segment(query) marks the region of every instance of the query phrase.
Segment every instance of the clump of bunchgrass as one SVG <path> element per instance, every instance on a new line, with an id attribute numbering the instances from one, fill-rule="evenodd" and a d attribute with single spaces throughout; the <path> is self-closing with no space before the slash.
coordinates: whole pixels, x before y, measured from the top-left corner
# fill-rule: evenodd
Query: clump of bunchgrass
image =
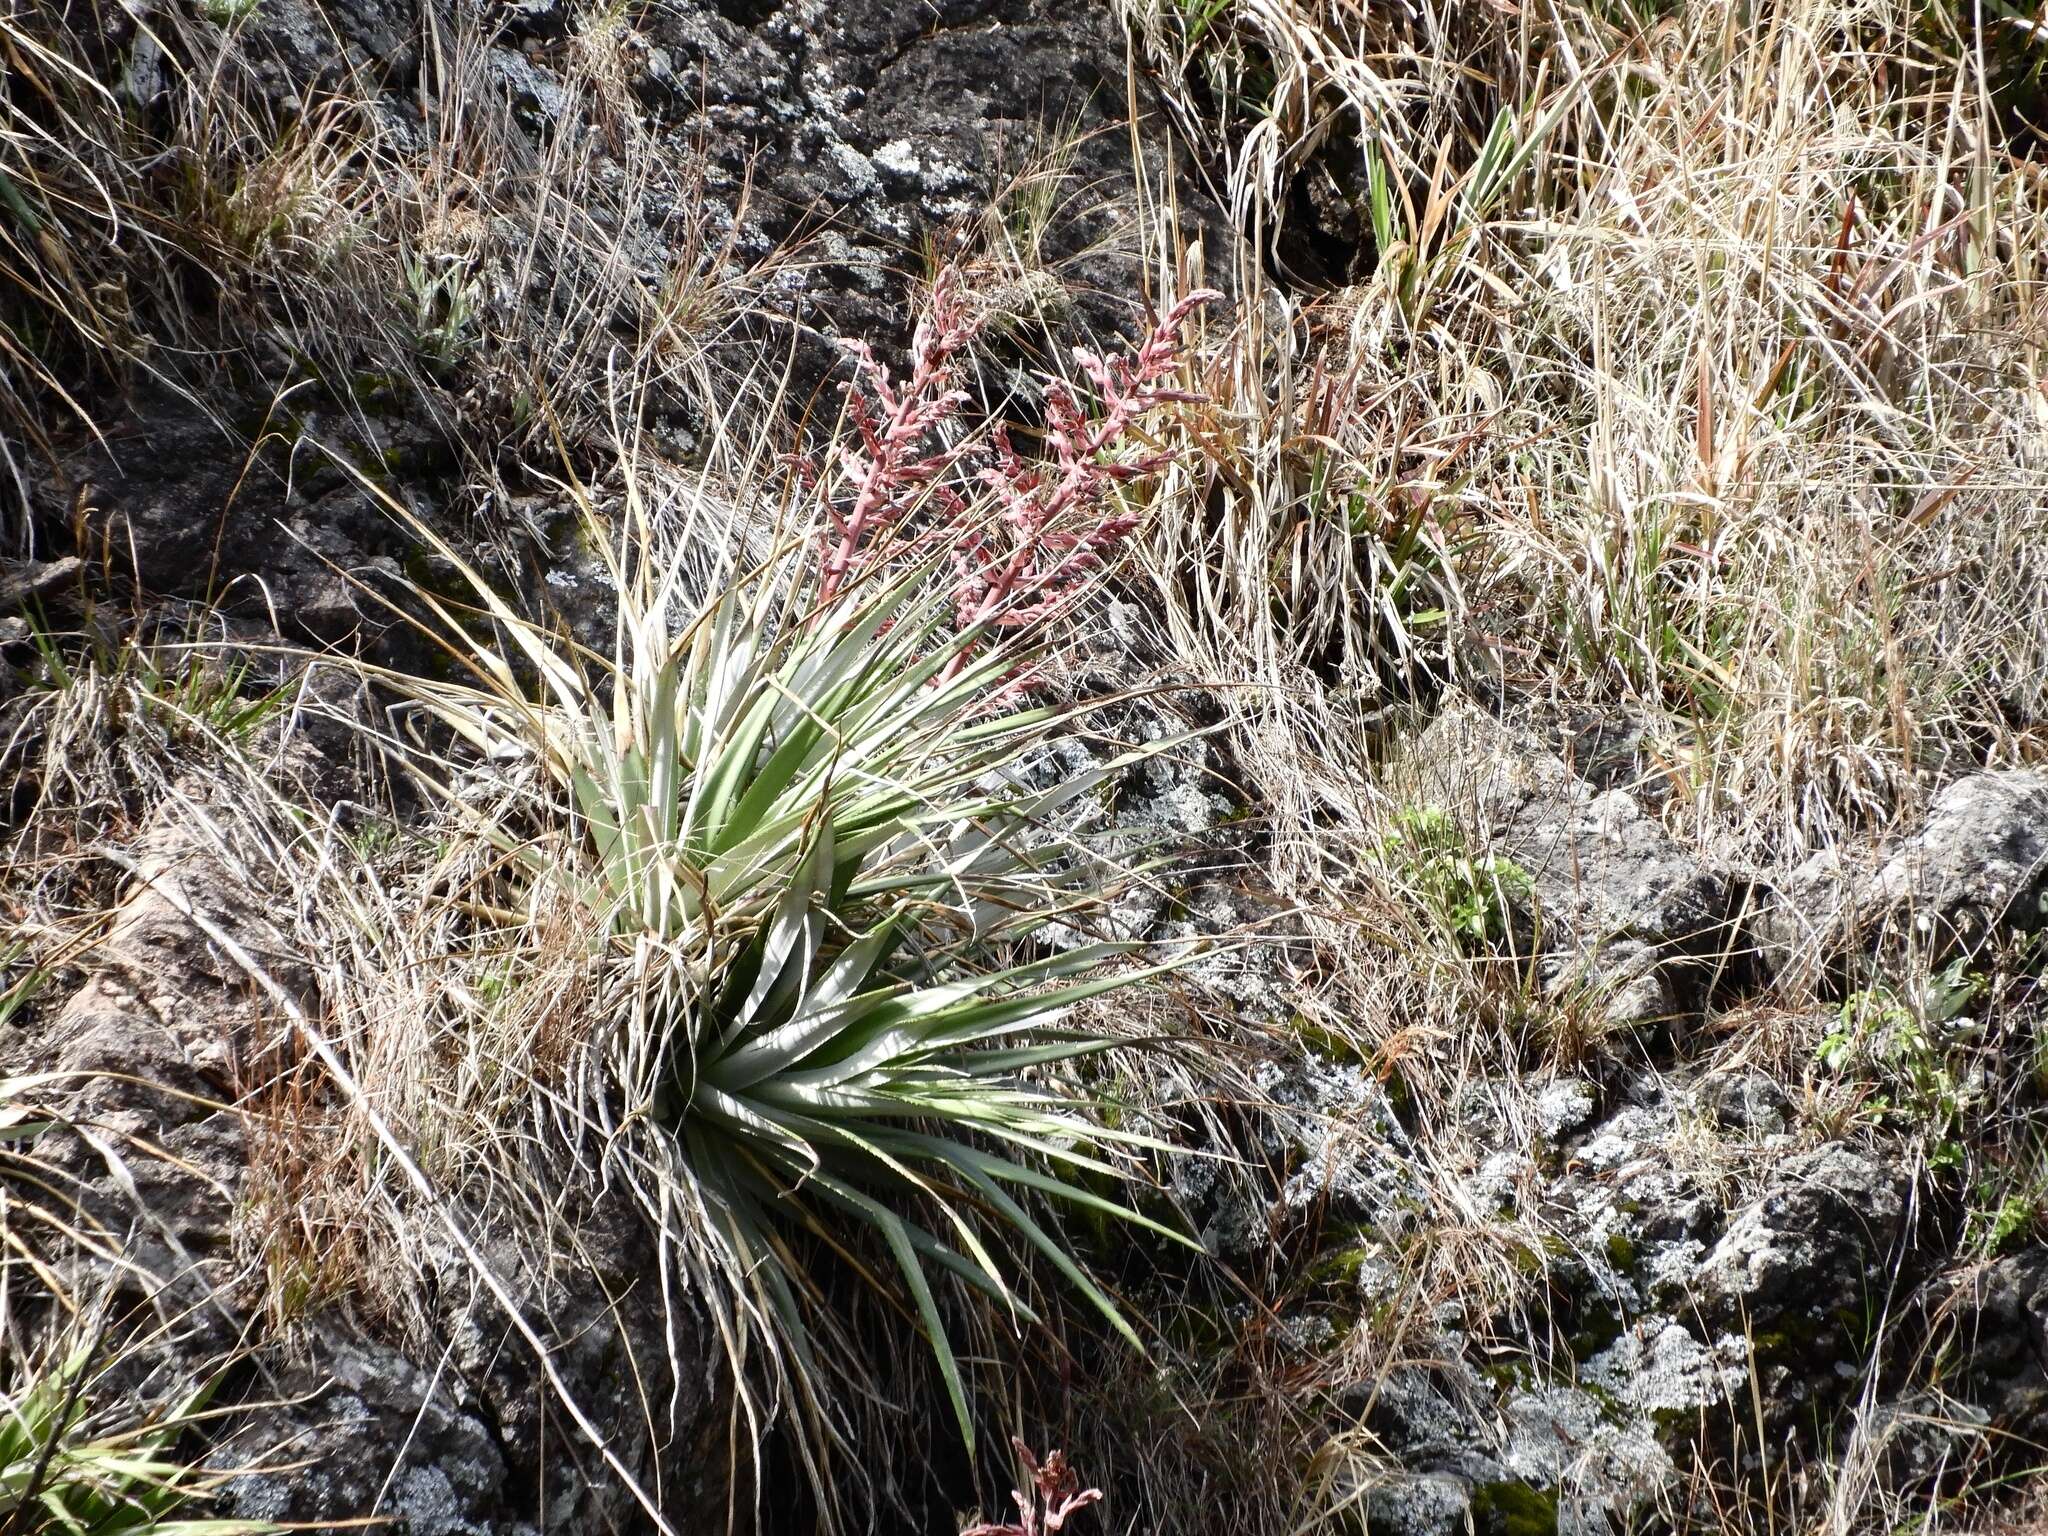
<path id="1" fill-rule="evenodd" d="M 327 73 L 290 107 L 277 102 L 257 4 L 226 0 L 137 18 L 156 83 L 149 112 L 135 111 L 106 73 L 108 40 L 75 8 L 17 7 L 0 17 L 0 49 L 11 59 L 0 159 L 0 535 L 14 545 L 32 537 L 30 514 L 49 516 L 48 469 L 76 474 L 79 441 L 132 385 L 178 397 L 226 425 L 268 396 L 344 416 L 374 445 L 400 415 L 431 431 L 486 490 L 499 490 L 524 451 L 598 441 L 628 395 L 669 420 L 689 420 L 720 397 L 718 347 L 747 314 L 755 280 L 736 252 L 740 221 L 718 221 L 703 199 L 702 166 L 671 152 L 632 94 L 617 13 L 578 16 L 554 65 L 559 109 L 535 126 L 496 81 L 497 21 L 478 12 L 451 14 L 418 81 L 421 132 L 394 128 L 376 84 L 352 66 Z"/>
<path id="2" fill-rule="evenodd" d="M 1240 309 L 1240 326 L 1204 347 L 1200 448 L 1165 486 L 1148 540 L 1177 651 L 1206 673 L 1259 679 L 1266 702 L 1238 704 L 1247 774 L 1284 814 L 1275 851 L 1310 865 L 1318 839 L 1296 833 L 1303 813 L 1372 835 L 1356 809 L 1369 764 L 1327 765 L 1377 719 L 1382 683 L 1426 699 L 1445 680 L 1644 719 L 1643 771 L 1670 788 L 1669 821 L 1733 854 L 1769 864 L 1911 816 L 1932 785 L 1974 763 L 2021 761 L 2040 750 L 2044 633 L 2025 594 L 2038 585 L 2043 458 L 2035 429 L 2029 280 L 2045 227 L 2026 165 L 1994 153 L 1966 176 L 1951 169 L 2002 134 L 1967 36 L 1888 0 L 1833 13 L 1777 8 L 1730 28 L 1696 8 L 1646 20 L 1632 7 L 1577 5 L 1514 20 L 1432 5 L 1368 16 L 1317 0 L 1125 7 L 1196 113 L 1221 114 L 1238 202 L 1276 226 L 1314 174 L 1337 174 L 1362 255 L 1345 288 Z M 1824 88 L 1768 112 L 1784 46 L 1810 61 Z M 1734 105 L 1699 134 L 1688 131 L 1685 103 L 1722 95 Z M 1206 95 L 1195 83 L 1214 71 L 1271 89 Z"/>

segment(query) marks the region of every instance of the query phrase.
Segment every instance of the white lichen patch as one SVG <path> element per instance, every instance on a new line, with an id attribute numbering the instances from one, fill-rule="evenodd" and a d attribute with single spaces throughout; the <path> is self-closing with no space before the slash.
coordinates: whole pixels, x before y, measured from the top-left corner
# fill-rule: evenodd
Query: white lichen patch
<path id="1" fill-rule="evenodd" d="M 1645 1318 L 1582 1367 L 1581 1378 L 1630 1406 L 1647 1413 L 1691 1410 L 1727 1400 L 1739 1391 L 1746 1380 L 1742 1340 L 1726 1336 L 1708 1346 L 1673 1318 Z"/>
<path id="2" fill-rule="evenodd" d="M 871 157 L 872 163 L 888 174 L 908 179 L 920 176 L 922 171 L 921 160 L 914 146 L 906 139 L 896 139 L 882 146 Z"/>

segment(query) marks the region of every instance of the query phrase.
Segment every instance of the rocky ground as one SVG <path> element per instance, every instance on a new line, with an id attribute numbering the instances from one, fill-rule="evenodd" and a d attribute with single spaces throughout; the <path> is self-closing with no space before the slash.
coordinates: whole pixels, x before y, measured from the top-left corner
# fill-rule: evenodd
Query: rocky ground
<path id="1" fill-rule="evenodd" d="M 1699 858 L 1664 831 L 1611 760 L 1568 766 L 1569 726 L 1511 723 L 1471 700 L 1446 700 L 1408 749 L 1419 804 L 1457 806 L 1471 844 L 1515 862 L 1488 945 L 1509 955 L 1532 1014 L 1566 999 L 1579 1037 L 1529 1076 L 1467 1075 L 1442 1108 L 1418 1106 L 1406 1074 L 1329 1049 L 1267 1060 L 1252 1078 L 1259 1112 L 1233 1148 L 1272 1178 L 1247 1190 L 1201 1159 L 1180 1166 L 1174 1188 L 1210 1250 L 1250 1275 L 1294 1265 L 1271 1323 L 1280 1352 L 1356 1421 L 1333 1476 L 1368 1526 L 1391 1532 L 1740 1528 L 1775 1480 L 1925 1501 L 2030 1467 L 2044 1430 L 2036 1244 L 1978 1211 L 1941 1164 L 1968 1141 L 2023 1121 L 2035 1064 L 2032 941 L 2043 915 L 2047 778 L 2031 771 L 1976 774 L 1941 791 L 1924 826 L 1864 855 L 1802 864 L 1781 882 Z M 1877 1008 L 1846 979 L 1869 974 L 1880 959 L 1947 987 L 1932 1042 L 1896 1000 Z M 1237 991 L 1237 1008 L 1301 1037 L 1282 984 Z M 1788 1008 L 1821 971 L 1851 1000 Z M 1846 1107 L 1836 1068 L 1862 1085 L 1862 1109 Z"/>
<path id="2" fill-rule="evenodd" d="M 1622 711 L 1556 700 L 1486 673 L 1409 685 L 1371 741 L 1375 825 L 1317 914 L 1270 876 L 1267 814 L 1231 734 L 1126 772 L 1106 804 L 1192 853 L 1116 916 L 1127 938 L 1250 932 L 1252 945 L 1191 968 L 1173 996 L 1230 1060 L 1191 1113 L 1160 1068 L 1133 1111 L 1172 1140 L 1155 1206 L 1198 1236 L 1209 1259 L 1121 1259 L 1130 1296 L 1159 1323 L 1159 1391 L 1201 1425 L 1086 1379 L 1024 1389 L 1111 1491 L 1109 1528 L 1265 1531 L 1254 1519 L 1414 1536 L 1642 1530 L 1872 1529 L 1901 1510 L 2024 1520 L 2024 1480 L 2048 1451 L 2048 1164 L 2040 1163 L 2039 941 L 2048 920 L 2048 769 L 1962 764 L 1910 819 L 1775 861 L 1686 834 L 1656 742 Z M 262 859 L 276 827 L 240 782 L 289 783 L 354 836 L 390 791 L 334 720 L 373 709 L 355 674 L 301 670 L 305 646 L 418 670 L 432 659 L 383 599 L 438 572 L 379 499 L 393 496 L 586 632 L 603 631 L 604 587 L 533 458 L 518 378 L 485 348 L 402 386 L 364 363 L 389 319 L 375 294 L 309 314 L 256 266 L 242 289 L 179 274 L 227 345 L 60 380 L 88 409 L 8 445 L 27 509 L 4 578 L 9 965 L 37 977 L 1 1015 L 0 1076 L 49 1131 L 35 1148 L 68 1213 L 62 1289 L 151 1326 L 121 1388 L 148 1397 L 224 1360 L 221 1513 L 320 1528 L 375 1515 L 421 1535 L 711 1527 L 735 1497 L 780 1529 L 805 1517 L 772 1460 L 757 1487 L 725 1457 L 732 1402 L 709 1366 L 709 1322 L 659 1295 L 642 1230 L 603 1197 L 544 1217 L 575 1230 L 576 1263 L 544 1260 L 478 1183 L 411 1202 L 404 1276 L 350 1275 L 351 1232 L 386 1218 L 301 1204 L 315 1180 L 284 1100 L 306 1088 L 296 1019 L 320 1018 L 341 953 L 307 948 L 328 914 Z M 666 0 L 589 18 L 563 0 L 519 0 L 463 22 L 414 0 L 260 0 L 253 8 L 151 3 L 67 9 L 104 88 L 131 117 L 188 109 L 178 75 L 206 63 L 252 122 L 314 138 L 335 103 L 390 156 L 464 157 L 451 80 L 508 155 L 444 198 L 409 314 L 416 344 L 506 310 L 582 349 L 593 378 L 629 355 L 651 452 L 685 465 L 710 433 L 700 380 L 779 379 L 778 423 L 829 399 L 844 336 L 900 349 L 931 262 L 1000 239 L 1030 245 L 1029 261 L 988 266 L 987 308 L 1032 317 L 984 359 L 983 397 L 1009 395 L 1054 345 L 1133 332 L 1169 245 L 1227 287 L 1251 236 L 1116 13 L 1024 0 L 892 4 Z M 116 678 L 91 706 L 50 703 L 51 632 L 109 651 L 139 633 L 227 643 L 242 667 L 204 742 L 150 720 Z M 1215 725 L 1224 708 L 1170 663 L 1141 590 L 1098 629 L 1082 686 L 1168 685 L 1133 735 Z M 1405 1035 L 1387 993 L 1327 989 L 1338 931 L 1413 957 L 1431 1001 Z M 543 248 L 551 194 L 490 204 L 489 177 L 539 185 L 571 144 L 604 247 Z M 663 362 L 643 320 L 745 289 L 700 356 Z M 939 1457 L 895 1491 L 936 1531 L 973 1492 Z M 1197 1463 L 1241 1429 L 1239 1448 L 1161 1494 L 1139 1461 Z M 5 1293 L 12 1343 L 46 1325 L 50 1306 Z M 41 959 L 53 899 L 87 937 Z M 1269 1462 L 1235 1491 L 1212 1481 L 1234 1453 Z M 235 734 L 254 770 L 209 755 Z M 236 693 L 267 704 L 243 733 Z M 1048 198 L 1042 148 L 1063 145 Z"/>

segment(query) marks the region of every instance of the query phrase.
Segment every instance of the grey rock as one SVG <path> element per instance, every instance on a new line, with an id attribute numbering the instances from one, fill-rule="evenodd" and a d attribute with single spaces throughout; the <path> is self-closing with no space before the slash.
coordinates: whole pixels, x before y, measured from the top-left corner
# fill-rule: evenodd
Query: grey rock
<path id="1" fill-rule="evenodd" d="M 1737 1215 L 1701 1265 L 1701 1294 L 1715 1318 L 1766 1328 L 1795 1317 L 1824 1332 L 1837 1309 L 1859 1307 L 1882 1282 L 1891 1250 L 1903 1232 L 1905 1213 L 1903 1177 L 1897 1169 L 1842 1144 L 1831 1144 L 1789 1160 L 1764 1197 Z"/>
<path id="2" fill-rule="evenodd" d="M 1661 948 L 1640 938 L 1620 937 L 1595 942 L 1588 948 L 1547 955 L 1538 969 L 1543 993 L 1552 999 L 1571 1000 L 1597 1020 L 1601 1031 L 1625 1031 L 1671 1019 L 1681 1008 Z"/>
<path id="3" fill-rule="evenodd" d="M 1362 1501 L 1369 1530 L 1386 1536 L 1462 1536 L 1471 1530 L 1472 1485 L 1464 1478 L 1449 1473 L 1395 1473 L 1373 1480 L 1363 1492 Z"/>
<path id="4" fill-rule="evenodd" d="M 1594 1395 L 1576 1388 L 1557 1386 L 1518 1391 L 1503 1405 L 1506 1433 L 1504 1460 L 1510 1472 L 1533 1486 L 1558 1490 L 1559 1531 L 1606 1532 L 1677 1483 L 1678 1470 L 1647 1420 L 1613 1415 Z"/>
<path id="5" fill-rule="evenodd" d="M 676 0 L 616 10 L 571 38 L 571 8 L 557 0 L 465 8 L 464 26 L 483 21 L 481 47 L 467 51 L 463 80 L 512 182 L 545 180 L 547 165 L 574 164 L 589 179 L 549 189 L 584 201 L 609 238 L 549 241 L 534 266 L 533 221 L 489 216 L 428 231 L 419 256 L 456 274 L 481 330 L 512 339 L 571 322 L 644 327 L 639 298 L 662 291 L 698 253 L 698 224 L 736 270 L 808 241 L 750 313 L 796 354 L 790 398 L 802 402 L 848 365 L 837 338 L 858 336 L 890 354 L 910 332 L 909 249 L 948 251 L 1035 154 L 1062 150 L 1072 196 L 1058 196 L 1029 242 L 1036 270 L 973 288 L 990 309 L 991 395 L 1010 395 L 1027 351 L 1000 340 L 1008 319 L 1046 320 L 1065 341 L 1105 344 L 1144 329 L 1149 258 L 1132 237 L 1162 180 L 1172 183 L 1177 219 L 1227 275 L 1236 236 L 1206 180 L 1170 148 L 1166 105 L 1149 77 L 1131 70 L 1126 34 L 1112 10 L 1035 0 L 953 0 L 918 8 L 867 0 L 729 4 Z M 323 499 L 333 484 L 301 485 L 315 458 L 245 469 L 248 442 L 272 428 L 273 391 L 294 383 L 293 412 L 318 411 L 295 351 L 259 328 L 216 338 L 222 355 L 265 376 L 240 399 L 221 367 L 192 389 L 220 419 L 146 398 L 92 409 L 113 449 L 75 454 L 37 507 L 45 526 L 66 531 L 81 488 L 94 488 L 88 542 L 152 594 L 216 596 L 276 622 L 292 640 L 345 641 L 382 614 L 347 578 L 390 575 L 413 556 L 367 497 Z M 421 0 L 267 0 L 250 7 L 141 0 L 105 10 L 105 54 L 128 59 L 121 88 L 145 118 L 179 69 L 211 81 L 281 131 L 345 98 L 395 144 L 423 146 L 440 125 L 422 120 L 422 40 L 441 33 Z M 357 461 L 415 501 L 444 502 L 462 481 L 454 452 L 417 467 L 368 442 Z M 695 439 L 687 398 L 652 390 L 649 432 L 684 458 Z M 607 80 L 623 88 L 599 110 L 559 62 L 584 46 L 607 49 Z M 342 448 L 356 439 L 350 423 L 328 422 L 308 434 Z M 455 362 L 422 357 L 419 368 L 462 390 Z M 1119 125 L 1136 101 L 1140 165 Z M 353 359 L 322 356 L 329 378 L 347 381 Z M 1181 795 L 1174 816 L 1200 817 L 1203 796 Z M 482 382 L 460 397 L 478 409 L 494 409 Z"/>
<path id="6" fill-rule="evenodd" d="M 1928 1498 L 1972 1475 L 1994 1444 L 1990 1414 L 1975 1404 L 1958 1401 L 1936 1390 L 1919 1390 L 1876 1405 L 1857 1419 L 1853 1453 L 1874 1467 L 1878 1484 L 1894 1497 Z"/>
<path id="7" fill-rule="evenodd" d="M 1945 1353 L 1944 1385 L 1949 1394 L 1982 1410 L 2007 1444 L 2024 1453 L 2048 1449 L 2048 1248 L 2038 1246 L 1997 1259 L 1940 1283 L 1938 1339 Z"/>
<path id="8" fill-rule="evenodd" d="M 259 451 L 243 449 L 236 433 L 188 401 L 159 393 L 135 399 L 124 422 L 64 462 L 42 496 L 52 517 L 64 506 L 83 511 L 84 548 L 117 578 L 131 580 L 152 596 L 204 600 L 289 639 L 325 643 L 373 639 L 389 630 L 392 618 L 370 594 L 399 577 L 410 546 L 370 495 L 332 470 L 295 470 L 283 445 L 272 441 Z M 416 428 L 397 424 L 367 451 L 397 455 L 424 448 Z"/>
<path id="9" fill-rule="evenodd" d="M 219 29 L 233 32 L 240 46 L 223 54 L 228 66 L 246 69 L 245 87 L 279 116 L 287 119 L 323 94 L 350 91 L 371 96 L 402 90 L 417 77 L 422 16 L 418 0 L 262 0 L 238 20 L 228 22 Z"/>
<path id="10" fill-rule="evenodd" d="M 0 563 L 0 610 L 11 610 L 31 601 L 44 601 L 54 598 L 67 588 L 77 586 L 84 573 L 84 563 L 75 556 L 49 561 L 30 560 L 19 564 L 11 562 Z"/>
<path id="11" fill-rule="evenodd" d="M 1140 117 L 1163 121 L 1164 108 L 1150 80 L 1128 77 L 1126 39 L 1111 11 L 1035 0 L 947 0 L 917 9 L 865 0 L 786 0 L 722 6 L 667 0 L 640 13 L 637 90 L 654 123 L 682 153 L 702 152 L 713 192 L 734 201 L 750 177 L 754 191 L 736 238 L 744 255 L 761 255 L 803 231 L 827 231 L 833 237 L 778 300 L 801 326 L 878 341 L 907 332 L 900 252 L 968 224 L 1030 156 L 1046 149 L 1047 124 L 1072 134 L 1072 186 L 1086 195 L 1059 199 L 1039 242 L 1039 257 L 1081 295 L 1076 318 L 1084 334 L 1128 329 L 1141 286 L 1142 256 L 1125 238 L 1140 202 L 1127 134 L 1100 132 L 1123 116 L 1134 90 Z M 1184 226 L 1202 236 L 1219 273 L 1233 236 L 1210 190 L 1185 166 L 1169 167 L 1147 130 L 1144 174 L 1172 177 Z"/>
<path id="12" fill-rule="evenodd" d="M 1673 1317 L 1653 1315 L 1645 1316 L 1582 1367 L 1582 1380 L 1602 1389 L 1616 1401 L 1647 1415 L 1690 1411 L 1728 1402 L 1747 1382 L 1744 1340 L 1725 1334 L 1708 1345 Z"/>
<path id="13" fill-rule="evenodd" d="M 1794 986 L 1810 982 L 1839 958 L 1880 945 L 1888 935 L 1909 941 L 1931 965 L 2009 931 L 2031 932 L 2048 920 L 2048 775 L 2029 769 L 1970 774 L 1938 792 L 1922 827 L 1881 854 L 1855 847 L 1822 850 L 1771 882 L 1771 889 L 1759 898 L 1753 927 L 1759 959 L 1767 971 Z"/>
<path id="14" fill-rule="evenodd" d="M 1204 843 L 1217 844 L 1221 819 L 1233 805 L 1218 789 L 1204 741 L 1156 701 L 1123 701 L 1086 715 L 1085 725 L 1039 744 L 987 782 L 991 792 L 1047 794 L 1078 785 L 1081 792 L 1043 811 L 1030 839 L 1056 856 L 1090 868 L 1110 898 L 1103 906 L 1085 908 L 1076 921 L 1048 925 L 1049 941 L 1067 949 L 1102 940 L 1139 941 L 1230 931 L 1252 914 L 1234 910 L 1235 892 L 1210 880 L 1220 864 L 1193 855 Z M 1199 974 L 1219 982 L 1250 969 L 1265 972 L 1270 955 L 1212 956 Z M 1144 864 L 1163 846 L 1184 851 L 1175 864 L 1129 879 L 1125 871 Z M 1166 915 L 1176 903 L 1197 919 L 1169 930 Z"/>
<path id="15" fill-rule="evenodd" d="M 1533 1108 L 1538 1131 L 1546 1141 L 1556 1143 L 1568 1134 L 1583 1129 L 1593 1116 L 1598 1104 L 1597 1091 L 1593 1084 L 1581 1078 L 1565 1078 L 1549 1084 L 1536 1095 Z"/>
<path id="16" fill-rule="evenodd" d="M 2032 931 L 2048 912 L 2048 774 L 2017 770 L 1973 775 L 1949 785 L 1935 797 L 1925 826 L 1891 853 L 1871 880 L 1864 904 L 1904 919 L 1937 955 L 1972 944 L 2001 929 Z"/>
<path id="17" fill-rule="evenodd" d="M 1765 1073 L 1745 1072 L 1712 1076 L 1697 1089 L 1697 1102 L 1703 1113 L 1718 1128 L 1753 1140 L 1788 1133 L 1795 1117 L 1795 1110 L 1784 1088 Z"/>
<path id="18" fill-rule="evenodd" d="M 300 1357 L 279 1374 L 276 1385 L 293 1400 L 288 1412 L 266 1412 L 236 1444 L 234 1465 L 258 1470 L 304 1457 L 308 1464 L 289 1473 L 255 1472 L 229 1485 L 229 1507 L 243 1518 L 318 1522 L 378 1515 L 403 1519 L 410 1530 L 442 1536 L 499 1536 L 506 1524 L 495 1512 L 518 1506 L 521 1494 L 485 1416 L 456 1373 L 423 1368 L 395 1350 L 354 1335 L 350 1326 L 325 1318 L 313 1327 Z"/>
<path id="19" fill-rule="evenodd" d="M 1616 1026 L 1636 1023 L 1700 1004 L 1718 968 L 1733 963 L 1741 948 L 1737 882 L 1686 852 L 1625 789 L 1599 790 L 1578 777 L 1531 731 L 1502 722 L 1467 699 L 1450 703 L 1418 738 L 1409 755 L 1412 794 L 1460 819 L 1476 847 L 1514 861 L 1532 878 L 1535 911 L 1526 916 L 1533 939 L 1552 957 L 1544 972 L 1547 986 L 1583 992 Z"/>
<path id="20" fill-rule="evenodd" d="M 1831 848 L 1814 853 L 1789 872 L 1774 879 L 1760 896 L 1749 928 L 1759 963 L 1766 972 L 1791 986 L 1811 982 L 1847 945 L 1856 925 L 1859 882 L 1867 879 L 1868 869 L 1861 868 L 1857 851 Z"/>

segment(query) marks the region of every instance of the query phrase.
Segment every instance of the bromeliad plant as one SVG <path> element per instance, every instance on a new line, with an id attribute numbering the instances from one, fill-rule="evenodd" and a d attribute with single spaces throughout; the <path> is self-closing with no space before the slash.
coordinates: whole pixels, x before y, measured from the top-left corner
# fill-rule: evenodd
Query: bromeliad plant
<path id="1" fill-rule="evenodd" d="M 173 1454 L 179 1437 L 206 1419 L 211 1387 L 204 1387 L 162 1413 L 122 1412 L 101 1381 L 113 1361 L 85 1346 L 11 1376 L 0 1373 L 0 1532 L 12 1536 L 111 1536 L 147 1531 L 164 1536 L 264 1536 L 280 1528 L 261 1520 L 179 1517 L 178 1509 L 215 1492 L 239 1473 L 212 1473 Z"/>
<path id="2" fill-rule="evenodd" d="M 597 1039 L 615 1101 L 589 1106 L 605 1129 L 658 1128 L 662 1141 L 640 1144 L 638 1186 L 705 1292 L 730 1299 L 720 1323 L 737 1356 L 753 1324 L 765 1325 L 774 1367 L 800 1377 L 806 1403 L 820 1401 L 804 1318 L 808 1280 L 791 1269 L 793 1232 L 849 1218 L 881 1242 L 930 1339 L 964 1436 L 973 1437 L 965 1390 L 929 1278 L 947 1272 L 1020 1318 L 1032 1316 L 1003 1250 L 1034 1248 L 1127 1337 L 1136 1338 L 1110 1298 L 1026 1205 L 1041 1194 L 1173 1236 L 1129 1207 L 1083 1188 L 1074 1176 L 1117 1177 L 1102 1153 L 1128 1137 L 1102 1128 L 1043 1071 L 1113 1042 L 1058 1027 L 1071 1005 L 1148 973 L 1104 970 L 1117 945 L 993 961 L 1086 895 L 1031 837 L 1041 818 L 1093 781 L 1027 794 L 1006 771 L 1057 717 L 1043 709 L 983 718 L 982 705 L 1017 659 L 997 650 L 955 665 L 980 634 L 950 629 L 948 596 L 920 571 L 802 617 L 789 612 L 772 572 L 740 579 L 685 615 L 675 571 L 644 528 L 645 552 L 622 560 L 620 648 L 608 663 L 566 655 L 464 567 L 518 657 L 542 683 L 538 700 L 520 687 L 512 657 L 477 640 L 485 688 L 421 687 L 436 713 L 492 758 L 531 752 L 537 801 L 562 835 L 526 844 L 493 825 L 531 898 L 561 883 L 588 917 L 600 1005 Z"/>
<path id="3" fill-rule="evenodd" d="M 513 910 L 579 912 L 588 1058 L 603 1065 L 581 1109 L 717 1320 L 736 1372 L 763 1358 L 773 1387 L 795 1387 L 816 1445 L 832 1434 L 828 1374 L 811 1345 L 818 1293 L 794 1246 L 805 1233 L 846 1254 L 867 1250 L 928 1338 L 964 1439 L 974 1443 L 968 1395 L 932 1281 L 949 1276 L 1014 1321 L 1035 1317 L 1018 1261 L 1033 1251 L 1134 1345 L 1138 1338 L 1110 1296 L 1033 1208 L 1048 1199 L 1185 1242 L 1102 1189 L 1121 1180 L 1116 1158 L 1143 1138 L 1103 1126 L 1060 1069 L 1116 1041 L 1062 1023 L 1075 1004 L 1151 975 L 1116 944 L 1031 948 L 1033 931 L 1089 905 L 1088 861 L 1065 858 L 1046 818 L 1124 763 L 1045 789 L 1027 789 L 1019 758 L 1072 717 L 1060 708 L 991 707 L 1036 652 L 992 613 L 965 624 L 939 548 L 882 570 L 857 538 L 847 559 L 818 561 L 805 540 L 696 594 L 681 548 L 629 489 L 622 529 L 610 535 L 585 501 L 592 540 L 609 551 L 620 611 L 613 655 L 592 655 L 520 614 L 429 528 L 414 524 L 475 595 L 469 615 L 425 592 L 475 683 L 406 682 L 413 699 L 524 785 L 518 813 L 480 813 L 453 782 L 439 785 L 476 831 L 502 850 Z M 502 954 L 503 933 L 479 941 Z"/>

